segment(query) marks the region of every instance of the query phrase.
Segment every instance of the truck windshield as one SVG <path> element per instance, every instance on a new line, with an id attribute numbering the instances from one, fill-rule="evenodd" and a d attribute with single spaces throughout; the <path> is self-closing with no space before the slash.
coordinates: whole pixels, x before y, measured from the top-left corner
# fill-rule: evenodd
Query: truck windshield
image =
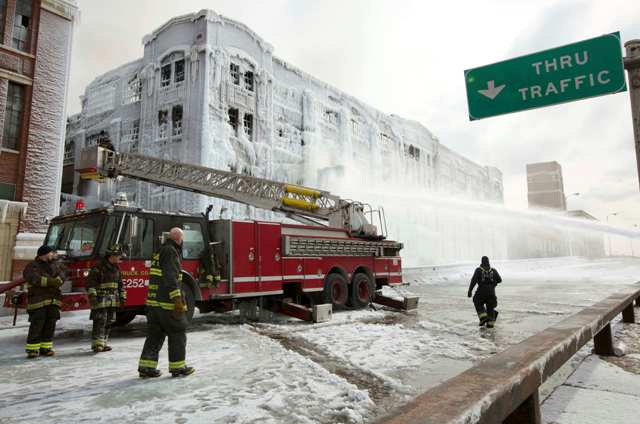
<path id="1" fill-rule="evenodd" d="M 45 243 L 54 249 L 66 251 L 67 255 L 74 257 L 92 256 L 95 248 L 100 229 L 104 221 L 105 216 L 92 216 L 73 220 L 51 224 Z"/>

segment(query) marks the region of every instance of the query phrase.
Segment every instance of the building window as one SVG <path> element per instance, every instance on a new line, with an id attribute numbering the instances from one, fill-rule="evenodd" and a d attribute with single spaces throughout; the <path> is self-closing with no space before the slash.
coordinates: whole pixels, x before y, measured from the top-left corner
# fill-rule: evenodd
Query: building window
<path id="1" fill-rule="evenodd" d="M 244 77 L 245 88 L 249 91 L 253 92 L 254 90 L 254 73 L 250 71 L 246 71 L 248 72 L 245 72 Z"/>
<path id="2" fill-rule="evenodd" d="M 158 139 L 165 139 L 168 137 L 169 129 L 169 125 L 168 110 L 160 110 L 158 114 Z"/>
<path id="3" fill-rule="evenodd" d="M 25 87 L 9 81 L 4 120 L 4 130 L 3 134 L 2 147 L 10 149 L 19 150 L 20 138 L 23 120 L 23 114 L 25 91 Z"/>
<path id="4" fill-rule="evenodd" d="M 137 74 L 130 78 L 125 88 L 123 100 L 123 105 L 135 103 L 141 101 L 142 85 L 138 75 Z"/>
<path id="5" fill-rule="evenodd" d="M 75 141 L 71 140 L 69 143 L 65 144 L 64 154 L 63 165 L 67 165 L 72 164 L 74 163 L 75 149 Z"/>
<path id="6" fill-rule="evenodd" d="M 243 121 L 243 126 L 244 132 L 248 139 L 252 141 L 253 129 L 253 118 L 252 114 L 244 114 Z"/>
<path id="7" fill-rule="evenodd" d="M 175 83 L 179 83 L 184 81 L 185 77 L 185 61 L 184 59 L 180 59 L 175 62 Z"/>
<path id="8" fill-rule="evenodd" d="M 169 63 L 161 66 L 161 75 L 160 86 L 163 87 L 168 87 L 171 83 L 171 64 Z"/>
<path id="9" fill-rule="evenodd" d="M 122 128 L 121 145 L 121 149 L 126 151 L 135 152 L 138 150 L 140 121 L 141 120 L 137 119 L 133 121 L 127 121 L 123 123 Z"/>
<path id="10" fill-rule="evenodd" d="M 15 199 L 15 191 L 16 187 L 14 184 L 0 183 L 0 199 L 12 201 L 16 200 Z"/>
<path id="11" fill-rule="evenodd" d="M 172 109 L 172 136 L 182 136 L 183 109 L 182 105 L 175 105 Z"/>
<path id="12" fill-rule="evenodd" d="M 238 85 L 240 85 L 240 72 L 239 65 L 232 63 L 230 65 L 230 73 L 233 84 Z"/>
<path id="13" fill-rule="evenodd" d="M 352 128 L 352 135 L 359 137 L 362 135 L 362 126 L 359 122 L 355 120 L 351 120 Z"/>
<path id="14" fill-rule="evenodd" d="M 0 44 L 4 38 L 4 34 L 5 26 L 4 26 L 6 18 L 6 0 L 0 0 Z"/>
<path id="15" fill-rule="evenodd" d="M 22 51 L 28 51 L 29 47 L 29 34 L 32 12 L 32 0 L 17 0 L 13 32 L 13 47 Z"/>
<path id="16" fill-rule="evenodd" d="M 232 127 L 234 131 L 234 133 L 237 137 L 238 121 L 239 116 L 238 112 L 238 109 L 234 108 L 229 108 L 228 113 L 229 118 L 229 122 Z"/>

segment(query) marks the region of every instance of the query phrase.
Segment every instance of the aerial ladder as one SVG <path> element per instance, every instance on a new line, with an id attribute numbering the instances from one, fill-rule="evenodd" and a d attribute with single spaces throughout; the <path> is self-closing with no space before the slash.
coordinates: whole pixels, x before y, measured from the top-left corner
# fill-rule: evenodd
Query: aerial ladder
<path id="1" fill-rule="evenodd" d="M 81 178 L 99 180 L 121 176 L 240 203 L 254 207 L 282 213 L 288 217 L 304 224 L 318 225 L 346 229 L 352 236 L 375 240 L 383 240 L 388 232 L 383 209 L 375 210 L 361 202 L 345 200 L 326 191 L 195 165 L 133 153 L 118 152 L 99 146 L 92 146 L 82 151 L 78 168 Z M 376 213 L 382 234 L 378 235 L 377 227 L 369 223 L 367 213 L 372 220 Z"/>

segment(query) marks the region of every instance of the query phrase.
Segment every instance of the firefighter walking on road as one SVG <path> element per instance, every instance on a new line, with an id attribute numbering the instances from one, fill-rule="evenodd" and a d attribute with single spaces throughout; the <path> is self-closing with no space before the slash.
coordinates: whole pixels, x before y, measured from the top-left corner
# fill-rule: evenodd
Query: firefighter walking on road
<path id="1" fill-rule="evenodd" d="M 106 250 L 104 258 L 90 271 L 87 281 L 87 288 L 91 310 L 90 318 L 93 322 L 92 339 L 91 349 L 96 353 L 109 351 L 113 349 L 107 344 L 111 325 L 115 322 L 117 310 L 123 306 L 126 300 L 126 291 L 124 290 L 119 265 L 121 261 L 122 251 L 120 245 L 114 245 Z"/>
<path id="2" fill-rule="evenodd" d="M 173 377 L 186 376 L 195 372 L 194 368 L 186 366 L 185 358 L 186 354 L 186 335 L 187 321 L 186 314 L 187 308 L 183 300 L 181 265 L 181 248 L 183 237 L 183 231 L 179 228 L 172 228 L 169 234 L 169 238 L 152 257 L 148 290 L 146 303 L 147 311 L 147 335 L 140 359 L 138 368 L 139 376 L 143 378 L 160 376 L 161 372 L 157 369 L 159 354 L 165 339 L 168 338 L 169 371 Z"/>
<path id="3" fill-rule="evenodd" d="M 491 267 L 489 261 L 489 257 L 483 256 L 481 259 L 481 265 L 476 269 L 470 282 L 468 293 L 468 297 L 472 297 L 472 291 L 477 283 L 478 288 L 473 296 L 474 305 L 479 318 L 479 326 L 485 325 L 489 328 L 493 328 L 497 317 L 498 313 L 495 309 L 497 305 L 497 298 L 495 292 L 495 288 L 502 280 L 497 270 Z"/>
<path id="4" fill-rule="evenodd" d="M 62 272 L 55 263 L 56 253 L 53 248 L 43 245 L 38 249 L 36 258 L 26 266 L 23 272 L 23 276 L 27 284 L 28 290 L 28 298 L 27 311 L 29 315 L 30 326 L 27 338 L 26 349 L 28 359 L 40 356 L 54 356 L 53 341 L 56 323 L 60 318 L 61 294 L 60 288 L 63 283 Z"/>

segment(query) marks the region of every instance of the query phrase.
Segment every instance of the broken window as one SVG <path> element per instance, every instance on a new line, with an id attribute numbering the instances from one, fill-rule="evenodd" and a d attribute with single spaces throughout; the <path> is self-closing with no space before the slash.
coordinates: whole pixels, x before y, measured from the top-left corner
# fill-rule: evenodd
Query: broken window
<path id="1" fill-rule="evenodd" d="M 243 122 L 243 126 L 244 132 L 248 139 L 252 141 L 253 129 L 253 118 L 252 114 L 244 114 Z"/>
<path id="2" fill-rule="evenodd" d="M 254 76 L 253 72 L 249 71 L 245 72 L 244 77 L 245 88 L 249 91 L 253 92 L 254 90 Z"/>
<path id="3" fill-rule="evenodd" d="M 19 149 L 21 135 L 23 123 L 23 114 L 25 91 L 25 86 L 11 82 L 9 82 L 8 87 L 5 111 L 4 120 L 4 126 L 3 137 L 1 146 L 5 148 L 17 150 Z"/>
<path id="4" fill-rule="evenodd" d="M 14 22 L 12 44 L 13 48 L 23 51 L 29 51 L 29 34 L 32 11 L 32 0 L 17 0 Z"/>
<path id="5" fill-rule="evenodd" d="M 141 82 L 137 74 L 130 78 L 125 88 L 125 91 L 123 99 L 123 105 L 132 104 L 130 103 L 140 102 L 141 98 L 142 87 Z"/>
<path id="6" fill-rule="evenodd" d="M 233 84 L 238 85 L 240 85 L 240 72 L 239 65 L 232 63 L 230 65 L 230 73 Z"/>
<path id="7" fill-rule="evenodd" d="M 182 135 L 183 110 L 182 105 L 175 105 L 172 109 L 172 136 L 178 136 Z"/>
<path id="8" fill-rule="evenodd" d="M 158 114 L 158 138 L 161 139 L 166 139 L 168 136 L 169 123 L 168 116 L 168 111 L 166 110 L 160 110 Z"/>
<path id="9" fill-rule="evenodd" d="M 171 81 L 171 64 L 169 63 L 164 65 L 161 68 L 161 77 L 160 86 L 162 87 L 166 87 L 170 85 Z"/>
<path id="10" fill-rule="evenodd" d="M 180 59 L 175 62 L 175 83 L 178 83 L 184 81 L 185 75 L 185 61 L 184 59 Z"/>
<path id="11" fill-rule="evenodd" d="M 239 122 L 238 117 L 239 119 L 238 109 L 234 108 L 229 108 L 228 113 L 229 118 L 229 122 L 232 127 L 234 131 L 234 133 L 237 137 L 238 124 Z"/>

